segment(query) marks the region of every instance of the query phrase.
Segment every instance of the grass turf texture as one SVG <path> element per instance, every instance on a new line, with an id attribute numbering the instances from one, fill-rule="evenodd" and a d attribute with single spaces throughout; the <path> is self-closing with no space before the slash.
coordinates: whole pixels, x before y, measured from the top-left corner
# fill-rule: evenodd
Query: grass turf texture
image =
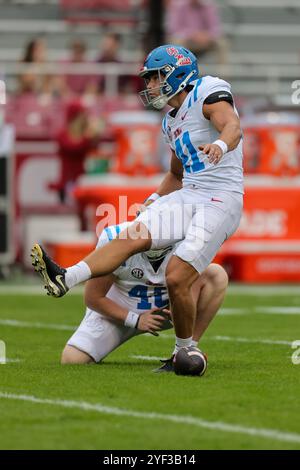
<path id="1" fill-rule="evenodd" d="M 105 359 L 103 364 L 94 366 L 61 366 L 59 362 L 61 350 L 72 331 L 12 326 L 0 324 L 0 337 L 6 344 L 8 358 L 21 360 L 0 366 L 0 392 L 21 395 L 29 395 L 44 399 L 81 401 L 135 412 L 197 417 L 210 422 L 220 422 L 248 428 L 271 429 L 283 432 L 300 434 L 299 394 L 300 365 L 292 365 L 291 358 L 293 351 L 289 345 L 250 343 L 216 340 L 215 335 L 223 336 L 292 341 L 300 338 L 299 315 L 260 314 L 255 311 L 256 306 L 300 306 L 300 295 L 285 295 L 273 297 L 235 294 L 227 297 L 224 307 L 245 308 L 246 314 L 218 315 L 204 337 L 201 346 L 209 355 L 208 371 L 202 378 L 180 377 L 170 374 L 156 374 L 152 372 L 159 362 L 134 359 L 132 355 L 168 357 L 174 345 L 171 332 L 165 332 L 170 338 L 138 337 L 128 342 Z M 163 419 L 125 416 L 61 407 L 57 405 L 0 398 L 0 449 L 258 449 L 300 449 L 300 442 L 290 442 L 254 435 L 203 428 L 192 424 L 171 422 Z M 82 318 L 83 304 L 81 295 L 69 295 L 59 300 L 41 296 L 1 295 L 0 319 L 68 325 L 77 325 Z"/>

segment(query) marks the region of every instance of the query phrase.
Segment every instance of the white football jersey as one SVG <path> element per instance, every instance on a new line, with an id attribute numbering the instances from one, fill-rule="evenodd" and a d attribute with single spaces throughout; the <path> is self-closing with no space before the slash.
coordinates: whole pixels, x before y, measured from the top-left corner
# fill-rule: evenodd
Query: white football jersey
<path id="1" fill-rule="evenodd" d="M 220 134 L 208 119 L 204 117 L 202 109 L 205 99 L 210 95 L 216 92 L 221 91 L 231 92 L 231 87 L 229 83 L 217 77 L 205 76 L 191 83 L 194 87 L 188 94 L 178 111 L 175 117 L 171 117 L 172 110 L 167 113 L 162 122 L 162 129 L 166 141 L 175 152 L 176 156 L 182 163 L 184 169 L 183 180 L 183 187 L 192 184 L 199 188 L 206 190 L 213 190 L 234 191 L 239 193 L 243 193 L 242 140 L 240 141 L 236 149 L 225 154 L 217 165 L 209 163 L 208 156 L 198 149 L 200 145 L 212 143 L 219 138 Z M 238 113 L 235 107 L 234 108 L 237 115 Z"/>
<path id="2" fill-rule="evenodd" d="M 117 278 L 106 296 L 123 307 L 128 309 L 137 313 L 142 313 L 155 307 L 160 308 L 167 306 L 169 302 L 168 298 L 168 294 L 165 282 L 165 270 L 169 260 L 175 249 L 175 245 L 173 250 L 168 253 L 156 272 L 155 272 L 145 253 L 139 253 L 132 256 L 128 259 L 118 268 L 113 273 Z M 105 228 L 100 235 L 97 247 L 102 247 L 115 238 L 123 230 L 131 223 L 125 222 L 125 223 Z"/>

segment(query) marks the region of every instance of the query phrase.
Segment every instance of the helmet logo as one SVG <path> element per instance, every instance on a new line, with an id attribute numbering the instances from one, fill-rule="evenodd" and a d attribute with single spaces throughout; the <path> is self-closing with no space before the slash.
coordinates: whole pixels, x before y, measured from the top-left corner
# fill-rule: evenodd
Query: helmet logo
<path id="1" fill-rule="evenodd" d="M 190 65 L 192 63 L 190 58 L 188 57 L 181 57 L 183 58 L 179 58 L 176 64 L 178 66 Z"/>
<path id="2" fill-rule="evenodd" d="M 177 60 L 176 66 L 190 65 L 192 62 L 190 58 L 189 57 L 185 57 L 183 54 L 179 53 L 178 49 L 177 49 L 173 47 L 170 47 L 166 49 L 167 53 L 171 56 L 174 56 Z"/>
<path id="3" fill-rule="evenodd" d="M 173 47 L 168 47 L 166 50 L 169 55 L 171 56 L 175 56 L 175 58 L 178 58 L 179 55 L 183 57 L 183 55 L 181 54 L 179 54 L 178 49 L 177 49 Z"/>

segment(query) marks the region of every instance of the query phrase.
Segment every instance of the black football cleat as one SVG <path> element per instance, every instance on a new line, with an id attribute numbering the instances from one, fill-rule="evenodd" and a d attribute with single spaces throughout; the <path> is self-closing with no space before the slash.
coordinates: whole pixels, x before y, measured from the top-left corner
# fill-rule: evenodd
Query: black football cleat
<path id="1" fill-rule="evenodd" d="M 154 372 L 159 373 L 167 373 L 174 372 L 174 364 L 173 366 L 174 355 L 173 355 L 169 358 L 164 360 L 160 360 L 160 361 L 163 365 L 158 368 L 154 370 Z"/>
<path id="2" fill-rule="evenodd" d="M 35 244 L 31 251 L 32 264 L 34 267 L 35 271 L 39 273 L 43 280 L 45 288 L 48 291 L 47 294 L 54 297 L 61 297 L 66 294 L 69 289 L 66 285 L 65 281 L 65 277 L 66 269 L 62 268 L 58 265 L 49 257 L 45 251 L 39 244 Z"/>
<path id="3" fill-rule="evenodd" d="M 193 347 L 189 347 L 181 348 L 175 356 L 174 361 L 174 370 L 175 374 L 180 375 L 201 376 L 205 373 L 207 366 L 207 358 L 206 354 L 201 351 L 197 348 L 192 346 Z"/>

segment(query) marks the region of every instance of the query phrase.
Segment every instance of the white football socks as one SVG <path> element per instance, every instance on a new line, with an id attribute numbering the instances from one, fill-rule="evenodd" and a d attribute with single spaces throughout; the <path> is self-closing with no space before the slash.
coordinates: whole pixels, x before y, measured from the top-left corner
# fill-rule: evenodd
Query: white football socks
<path id="1" fill-rule="evenodd" d="M 65 280 L 66 284 L 69 289 L 73 287 L 82 282 L 86 281 L 91 278 L 91 271 L 88 265 L 83 261 L 81 261 L 75 265 L 68 268 L 67 267 L 67 271 L 65 275 Z"/>
<path id="2" fill-rule="evenodd" d="M 192 344 L 192 337 L 186 338 L 185 339 L 179 338 L 176 335 L 176 340 L 175 347 L 173 353 L 173 354 L 177 354 L 177 353 L 181 348 L 186 347 L 190 347 Z"/>

